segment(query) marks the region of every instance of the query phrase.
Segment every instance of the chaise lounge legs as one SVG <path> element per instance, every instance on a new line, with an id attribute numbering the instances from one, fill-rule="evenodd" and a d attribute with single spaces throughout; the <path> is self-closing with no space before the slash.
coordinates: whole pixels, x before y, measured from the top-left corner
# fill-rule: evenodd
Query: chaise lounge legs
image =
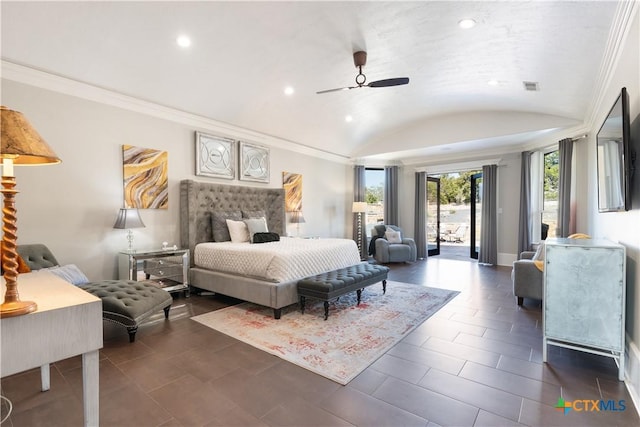
<path id="1" fill-rule="evenodd" d="M 135 326 L 131 327 L 127 327 L 127 331 L 129 335 L 129 342 L 131 343 L 135 342 L 135 336 L 138 329 L 138 326 Z"/>
<path id="2" fill-rule="evenodd" d="M 127 331 L 129 335 L 129 342 L 131 343 L 135 342 L 135 336 L 137 332 L 138 328 L 138 326 L 133 326 L 131 327 L 127 327 Z M 168 319 L 171 306 L 171 304 L 163 309 L 164 313 L 165 319 Z"/>
<path id="3" fill-rule="evenodd" d="M 517 305 L 520 306 L 524 305 L 523 304 L 523 297 L 516 297 L 517 301 Z"/>

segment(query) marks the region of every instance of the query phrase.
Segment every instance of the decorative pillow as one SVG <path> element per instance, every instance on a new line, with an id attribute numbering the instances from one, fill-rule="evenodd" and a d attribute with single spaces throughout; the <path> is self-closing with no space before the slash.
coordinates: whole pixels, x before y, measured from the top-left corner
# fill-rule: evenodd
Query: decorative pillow
<path id="1" fill-rule="evenodd" d="M 260 210 L 248 211 L 242 210 L 242 218 L 266 218 L 266 215 L 264 210 Z"/>
<path id="2" fill-rule="evenodd" d="M 278 234 L 273 232 L 258 232 L 253 235 L 253 243 L 265 243 L 270 242 L 277 241 L 281 240 Z"/>
<path id="3" fill-rule="evenodd" d="M 374 225 L 373 230 L 375 230 L 375 236 L 382 237 L 385 235 L 386 227 L 386 225 L 382 224 L 377 224 L 379 225 Z"/>
<path id="4" fill-rule="evenodd" d="M 249 234 L 247 226 L 244 221 L 238 221 L 227 219 L 226 221 L 230 236 L 230 240 L 234 243 L 238 243 L 249 242 Z"/>
<path id="5" fill-rule="evenodd" d="M 249 241 L 253 243 L 253 238 L 255 233 L 259 232 L 264 233 L 268 232 L 268 229 L 265 217 L 259 218 L 251 218 L 243 220 L 247 226 L 248 231 L 249 235 Z"/>
<path id="6" fill-rule="evenodd" d="M 568 238 L 571 239 L 591 239 L 591 236 L 583 233 L 574 233 L 576 234 L 569 235 Z"/>
<path id="7" fill-rule="evenodd" d="M 398 243 L 402 243 L 401 233 L 398 231 L 394 231 L 390 229 L 387 229 L 384 235 L 386 240 L 390 243 L 396 244 Z"/>
<path id="8" fill-rule="evenodd" d="M 66 281 L 74 285 L 79 285 L 84 284 L 89 282 L 89 280 L 83 272 L 74 264 L 67 265 L 47 268 L 42 270 L 48 271 Z"/>
<path id="9" fill-rule="evenodd" d="M 27 273 L 31 272 L 31 269 L 24 259 L 19 255 L 17 256 L 18 268 L 18 273 Z"/>
<path id="10" fill-rule="evenodd" d="M 538 246 L 534 255 L 532 259 L 537 268 L 541 271 L 545 270 L 544 269 L 544 242 L 543 240 Z"/>
<path id="11" fill-rule="evenodd" d="M 226 219 L 238 220 L 242 219 L 241 213 L 238 209 L 237 211 L 216 211 L 212 212 L 211 216 L 211 220 L 213 240 L 216 242 L 220 242 L 231 241 L 231 239 L 228 228 L 226 223 Z"/>

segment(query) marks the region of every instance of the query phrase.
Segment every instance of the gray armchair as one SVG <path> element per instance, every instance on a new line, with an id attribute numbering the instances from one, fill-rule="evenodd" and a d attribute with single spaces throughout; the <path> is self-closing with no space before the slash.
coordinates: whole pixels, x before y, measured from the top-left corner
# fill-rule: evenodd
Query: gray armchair
<path id="1" fill-rule="evenodd" d="M 523 303 L 523 298 L 529 298 L 538 300 L 542 300 L 543 280 L 543 273 L 537 268 L 532 259 L 534 256 L 535 252 L 526 251 L 521 253 L 520 258 L 513 263 L 512 277 L 514 297 L 516 295 L 517 304 L 521 306 Z"/>
<path id="2" fill-rule="evenodd" d="M 378 263 L 383 264 L 395 262 L 414 262 L 417 258 L 417 251 L 414 239 L 405 237 L 400 228 L 394 225 L 390 225 L 378 224 L 373 227 L 372 232 L 372 239 L 370 247 L 370 253 Z M 391 243 L 384 237 L 387 229 L 401 232 L 402 239 L 401 243 Z"/>

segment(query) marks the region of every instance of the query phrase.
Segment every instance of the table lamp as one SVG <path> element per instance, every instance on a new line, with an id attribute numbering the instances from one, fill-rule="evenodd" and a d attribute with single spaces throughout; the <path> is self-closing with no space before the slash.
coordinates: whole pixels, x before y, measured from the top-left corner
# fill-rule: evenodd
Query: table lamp
<path id="1" fill-rule="evenodd" d="M 18 192 L 15 188 L 16 184 L 13 165 L 32 165 L 55 164 L 62 162 L 45 141 L 21 113 L 2 106 L 0 110 L 0 126 L 1 130 L 0 145 L 0 157 L 2 161 L 2 176 L 1 180 L 4 203 L 3 208 L 3 225 L 2 254 L 1 258 L 4 278 L 6 283 L 6 290 L 3 302 L 0 307 L 0 317 L 8 317 L 21 315 L 33 312 L 37 309 L 37 304 L 32 301 L 20 301 L 18 290 L 18 257 L 16 249 L 17 233 L 17 218 L 15 204 L 15 197 Z"/>
<path id="2" fill-rule="evenodd" d="M 145 224 L 143 223 L 139 213 L 138 209 L 134 208 L 121 208 L 113 228 L 118 229 L 126 229 L 129 231 L 127 233 L 128 247 L 127 251 L 130 253 L 135 253 L 135 249 L 133 247 L 133 235 L 132 228 L 144 228 Z"/>
<path id="3" fill-rule="evenodd" d="M 290 222 L 296 224 L 296 237 L 299 237 L 300 234 L 299 229 L 299 224 L 304 223 L 306 222 L 302 213 L 302 211 L 292 211 L 291 214 L 290 218 Z"/>

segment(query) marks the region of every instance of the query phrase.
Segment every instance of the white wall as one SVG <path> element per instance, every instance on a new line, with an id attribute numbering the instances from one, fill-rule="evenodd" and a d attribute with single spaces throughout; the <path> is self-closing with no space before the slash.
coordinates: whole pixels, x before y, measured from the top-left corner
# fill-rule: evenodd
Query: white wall
<path id="1" fill-rule="evenodd" d="M 270 147 L 271 171 L 269 184 L 251 183 L 195 176 L 195 131 L 214 133 L 211 129 L 191 127 L 180 123 L 2 79 L 2 104 L 23 113 L 64 162 L 58 165 L 38 167 L 16 167 L 18 224 L 18 244 L 42 242 L 49 246 L 61 264 L 76 263 L 92 280 L 117 277 L 116 253 L 126 247 L 125 230 L 112 229 L 119 208 L 123 205 L 122 144 L 168 151 L 169 173 L 169 208 L 164 210 L 148 209 L 139 211 L 147 228 L 134 230 L 135 246 L 140 249 L 160 247 L 162 241 L 179 244 L 179 183 L 183 178 L 234 185 L 250 185 L 258 187 L 282 187 L 282 171 L 303 174 L 303 212 L 307 222 L 300 227 L 301 234 L 331 237 L 351 237 L 350 206 L 352 198 L 352 168 L 346 164 L 322 159 L 277 147 Z M 295 226 L 289 226 L 289 233 L 295 233 Z"/>
<path id="2" fill-rule="evenodd" d="M 588 143 L 580 149 L 587 149 L 586 156 L 587 161 L 582 165 L 587 167 L 586 175 L 588 186 L 586 194 L 588 202 L 585 207 L 587 212 L 586 221 L 588 232 L 598 238 L 603 238 L 622 243 L 627 249 L 627 281 L 626 322 L 628 358 L 626 382 L 635 399 L 636 407 L 640 407 L 640 294 L 638 288 L 640 284 L 640 198 L 640 157 L 636 161 L 636 170 L 633 189 L 633 200 L 632 211 L 617 213 L 599 213 L 597 203 L 597 184 L 595 136 L 620 92 L 622 87 L 626 87 L 629 94 L 630 108 L 630 115 L 632 123 L 632 138 L 637 156 L 640 156 L 640 8 L 636 8 L 636 12 L 625 42 L 602 101 L 597 107 L 593 128 L 589 133 Z"/>

